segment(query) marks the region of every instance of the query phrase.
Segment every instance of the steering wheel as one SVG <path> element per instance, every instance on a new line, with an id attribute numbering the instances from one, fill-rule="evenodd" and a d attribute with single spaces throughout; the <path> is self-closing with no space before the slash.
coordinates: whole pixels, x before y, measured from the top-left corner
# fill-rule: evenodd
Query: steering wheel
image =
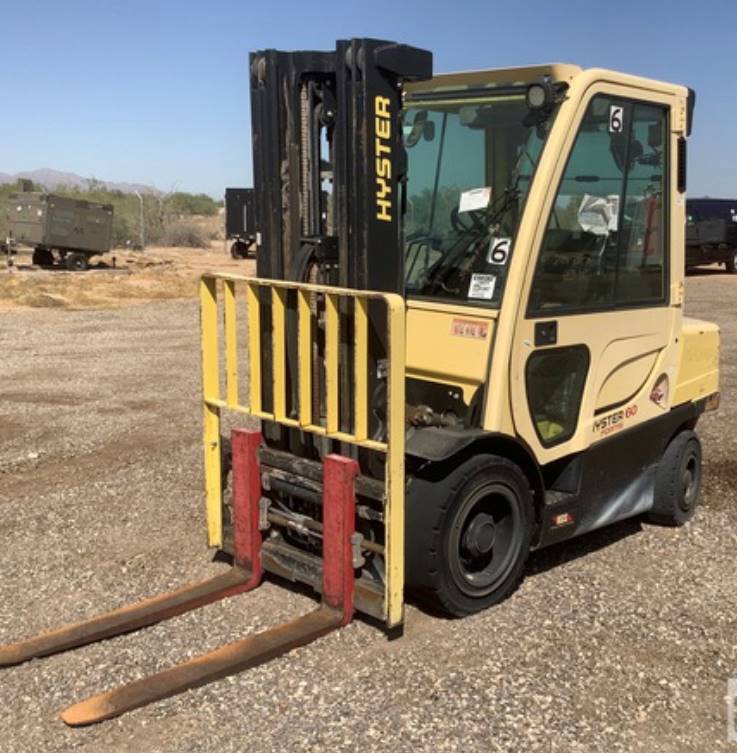
<path id="1" fill-rule="evenodd" d="M 459 294 L 475 271 L 482 271 L 486 267 L 483 260 L 488 243 L 486 238 L 479 238 L 472 241 L 467 247 L 463 255 L 454 266 L 447 269 L 439 282 L 441 287 L 447 292 Z"/>
<path id="2" fill-rule="evenodd" d="M 457 206 L 452 208 L 450 215 L 450 222 L 454 230 L 460 233 L 468 233 L 474 231 L 482 231 L 484 228 L 483 224 L 484 210 L 473 210 L 462 213 L 466 216 L 462 218 Z"/>

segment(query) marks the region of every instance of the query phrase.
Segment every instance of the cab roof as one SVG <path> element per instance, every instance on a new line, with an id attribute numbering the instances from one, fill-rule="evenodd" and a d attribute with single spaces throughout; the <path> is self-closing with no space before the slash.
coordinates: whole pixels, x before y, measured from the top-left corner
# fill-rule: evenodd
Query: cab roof
<path id="1" fill-rule="evenodd" d="M 538 65 L 439 74 L 428 80 L 406 83 L 405 90 L 413 96 L 420 96 L 422 92 L 457 91 L 461 89 L 489 89 L 490 93 L 496 88 L 523 86 L 540 81 L 544 76 L 548 76 L 554 81 L 573 84 L 574 80 L 586 79 L 588 84 L 597 81 L 607 81 L 612 83 L 649 89 L 679 96 L 684 96 L 689 92 L 684 86 L 631 75 L 625 73 L 599 68 L 583 69 L 576 65 L 565 63 L 550 63 Z"/>

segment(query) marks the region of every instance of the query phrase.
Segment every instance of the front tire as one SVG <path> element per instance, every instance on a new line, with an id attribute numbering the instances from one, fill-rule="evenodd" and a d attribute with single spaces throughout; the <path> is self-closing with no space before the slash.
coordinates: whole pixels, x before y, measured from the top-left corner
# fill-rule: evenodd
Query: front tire
<path id="1" fill-rule="evenodd" d="M 234 259 L 246 259 L 248 256 L 248 245 L 241 241 L 235 241 L 231 246 L 231 257 Z"/>
<path id="2" fill-rule="evenodd" d="M 41 267 L 48 267 L 53 266 L 54 262 L 53 254 L 51 250 L 40 247 L 34 249 L 32 256 L 32 264 Z"/>
<path id="3" fill-rule="evenodd" d="M 729 255 L 725 261 L 725 267 L 727 272 L 731 274 L 737 274 L 737 248 L 735 248 L 730 251 Z"/>
<path id="4" fill-rule="evenodd" d="M 455 616 L 462 616 L 480 611 L 507 598 L 520 584 L 529 552 L 534 513 L 532 497 L 527 478 L 517 465 L 502 457 L 486 454 L 473 457 L 440 478 L 426 477 L 412 479 L 407 492 L 406 517 L 406 571 L 407 585 L 422 603 Z"/>
<path id="5" fill-rule="evenodd" d="M 651 522 L 667 526 L 681 526 L 693 518 L 697 507 L 702 475 L 702 450 L 700 441 L 696 433 L 690 430 L 686 430 L 679 433 L 668 445 L 658 465 L 654 493 L 654 504 L 648 516 Z"/>

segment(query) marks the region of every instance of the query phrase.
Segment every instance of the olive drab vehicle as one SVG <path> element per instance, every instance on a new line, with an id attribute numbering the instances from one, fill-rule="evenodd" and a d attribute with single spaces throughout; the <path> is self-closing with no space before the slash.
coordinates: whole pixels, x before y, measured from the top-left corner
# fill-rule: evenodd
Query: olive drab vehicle
<path id="1" fill-rule="evenodd" d="M 20 192 L 9 195 L 7 202 L 7 211 L 9 235 L 8 244 L 11 249 L 20 244 L 33 247 L 32 262 L 40 266 L 51 266 L 57 261 L 70 271 L 86 269 L 92 256 L 109 252 L 112 244 L 113 206 L 44 192 Z"/>
<path id="2" fill-rule="evenodd" d="M 272 658 L 349 622 L 356 611 L 381 620 L 390 631 L 403 625 L 405 595 L 457 617 L 487 608 L 511 594 L 523 576 L 529 552 L 641 513 L 658 523 L 681 526 L 695 514 L 702 471 L 696 421 L 718 403 L 718 328 L 683 316 L 686 149 L 695 97 L 685 87 L 609 71 L 558 64 L 432 76 L 430 52 L 379 40 L 353 39 L 328 52 L 260 51 L 251 56 L 250 74 L 256 217 L 259 236 L 256 278 L 214 273 L 201 280 L 204 441 L 208 544 L 233 556 L 231 570 L 211 580 L 0 649 L 0 664 L 16 663 L 150 624 L 208 602 L 258 586 L 265 572 L 313 587 L 322 596 L 319 608 L 297 620 L 70 707 L 62 716 L 71 725 L 95 722 Z M 251 418 L 248 426 L 221 437 L 221 420 L 226 414 Z"/>

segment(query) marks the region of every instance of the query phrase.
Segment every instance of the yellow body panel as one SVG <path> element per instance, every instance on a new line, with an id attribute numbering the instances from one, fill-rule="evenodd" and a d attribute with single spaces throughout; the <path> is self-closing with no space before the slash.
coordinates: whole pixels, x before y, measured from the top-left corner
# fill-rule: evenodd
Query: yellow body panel
<path id="1" fill-rule="evenodd" d="M 648 352 L 638 352 L 633 355 L 628 354 L 623 358 L 619 358 L 614 366 L 604 379 L 598 392 L 595 403 L 595 411 L 601 411 L 613 406 L 618 406 L 632 399 L 643 387 L 648 378 L 652 373 L 658 358 L 660 349 L 654 349 Z"/>
<path id="2" fill-rule="evenodd" d="M 719 391 L 719 363 L 720 337 L 718 325 L 684 317 L 681 338 L 682 347 L 673 400 L 674 405 L 705 398 Z"/>
<path id="3" fill-rule="evenodd" d="M 444 310 L 438 306 L 428 308 L 410 300 L 407 312 L 407 341 L 406 368 L 408 377 L 458 386 L 462 390 L 465 404 L 469 404 L 478 388 L 485 384 L 488 375 L 491 346 L 493 340 L 496 312 L 470 307 L 460 307 L 461 313 Z"/>

